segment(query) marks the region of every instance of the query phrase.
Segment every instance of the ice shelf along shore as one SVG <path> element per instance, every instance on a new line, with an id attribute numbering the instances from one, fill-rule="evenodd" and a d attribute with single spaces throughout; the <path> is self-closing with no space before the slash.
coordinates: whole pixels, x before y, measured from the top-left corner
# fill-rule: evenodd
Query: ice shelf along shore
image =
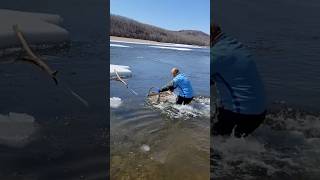
<path id="1" fill-rule="evenodd" d="M 113 43 L 118 43 L 135 44 L 147 45 L 158 46 L 172 47 L 189 48 L 197 49 L 200 48 L 208 48 L 205 46 L 192 45 L 184 44 L 176 44 L 172 43 L 158 42 L 145 40 L 135 39 L 125 38 L 121 38 L 117 37 L 121 40 L 116 40 L 111 38 L 110 42 Z"/>
<path id="2" fill-rule="evenodd" d="M 13 29 L 13 25 L 18 25 L 19 28 L 23 33 L 26 39 L 30 45 L 50 45 L 61 44 L 69 41 L 69 32 L 65 29 L 59 26 L 62 24 L 63 20 L 59 15 L 51 14 L 39 13 L 25 12 L 13 10 L 4 9 L 0 9 L 0 23 L 1 21 L 0 30 L 0 50 L 4 50 L 4 49 L 20 47 L 21 45 Z"/>
<path id="3" fill-rule="evenodd" d="M 127 78 L 132 76 L 132 73 L 129 66 L 118 65 L 110 64 L 110 79 L 114 79 L 118 77 L 117 76 L 116 71 L 120 77 L 122 77 Z"/>

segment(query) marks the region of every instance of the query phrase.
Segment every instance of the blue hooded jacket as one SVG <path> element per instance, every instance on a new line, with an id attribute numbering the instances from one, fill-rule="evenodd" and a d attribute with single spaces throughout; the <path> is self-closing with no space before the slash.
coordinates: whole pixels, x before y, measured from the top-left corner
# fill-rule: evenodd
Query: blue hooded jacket
<path id="1" fill-rule="evenodd" d="M 223 35 L 211 49 L 211 79 L 215 82 L 218 96 L 218 106 L 222 107 L 227 110 L 242 114 L 260 114 L 266 110 L 266 104 L 264 87 L 255 64 L 250 55 L 243 45 L 234 39 Z"/>
<path id="2" fill-rule="evenodd" d="M 173 82 L 174 88 L 177 89 L 178 93 L 179 96 L 187 98 L 192 98 L 193 96 L 193 90 L 191 84 L 191 83 L 188 79 L 184 74 L 178 74 L 175 78 L 174 76 Z"/>
<path id="3" fill-rule="evenodd" d="M 160 89 L 160 92 L 168 90 L 177 90 L 177 95 L 183 97 L 188 98 L 192 98 L 193 96 L 193 91 L 191 83 L 189 80 L 184 74 L 180 73 L 175 77 L 174 77 L 172 81 L 171 81 L 165 86 Z"/>

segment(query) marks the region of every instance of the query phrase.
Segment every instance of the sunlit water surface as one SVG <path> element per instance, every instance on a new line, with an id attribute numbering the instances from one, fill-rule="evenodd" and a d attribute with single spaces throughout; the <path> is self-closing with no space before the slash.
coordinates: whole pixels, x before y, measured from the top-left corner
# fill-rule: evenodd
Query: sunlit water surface
<path id="1" fill-rule="evenodd" d="M 111 43 L 111 63 L 114 64 L 130 66 L 133 73 L 132 77 L 127 80 L 129 87 L 135 90 L 138 94 L 137 96 L 131 93 L 119 81 L 110 81 L 111 85 L 110 97 L 115 97 L 111 101 L 111 179 L 190 179 L 194 180 L 199 179 L 208 179 L 210 175 L 209 171 L 210 167 L 209 156 L 210 146 L 209 133 L 210 129 L 209 122 L 210 107 L 209 88 L 209 49 L 203 48 L 196 48 L 189 50 L 174 48 L 167 48 L 138 44 L 116 43 Z M 146 96 L 150 87 L 159 87 L 171 80 L 170 71 L 172 67 L 177 67 L 190 78 L 195 92 L 195 99 L 191 105 L 174 105 L 174 97 L 168 102 L 155 105 L 151 105 L 146 102 Z"/>

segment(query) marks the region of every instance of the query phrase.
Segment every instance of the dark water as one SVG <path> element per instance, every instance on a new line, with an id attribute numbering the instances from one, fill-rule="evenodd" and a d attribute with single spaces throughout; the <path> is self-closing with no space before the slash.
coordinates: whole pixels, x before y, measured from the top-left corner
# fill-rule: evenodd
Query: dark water
<path id="1" fill-rule="evenodd" d="M 320 173 L 319 168 L 319 128 L 320 81 L 319 61 L 320 55 L 318 50 L 320 46 L 319 39 L 320 28 L 318 23 L 320 2 L 311 0 L 307 1 L 286 0 L 280 1 L 271 0 L 267 1 L 255 1 L 247 0 L 243 1 L 232 0 L 228 1 L 216 1 L 214 7 L 214 21 L 220 24 L 226 33 L 244 43 L 253 52 L 257 64 L 266 86 L 269 111 L 265 122 L 250 138 L 242 139 L 216 137 L 212 138 L 213 143 L 212 174 L 215 179 L 228 179 L 232 178 L 241 179 L 318 179 Z"/>
<path id="2" fill-rule="evenodd" d="M 241 1 L 232 0 L 228 1 L 217 1 L 214 7 L 215 11 L 215 21 L 220 24 L 224 31 L 231 36 L 235 37 L 249 47 L 256 56 L 256 62 L 263 77 L 267 88 L 269 103 L 278 100 L 283 100 L 290 104 L 304 108 L 319 110 L 320 98 L 318 94 L 320 91 L 320 72 L 318 68 L 320 64 L 319 60 L 320 54 L 318 50 L 320 48 L 319 37 L 320 29 L 318 21 L 320 14 L 319 10 L 320 2 L 310 0 L 306 1 L 288 0 L 284 0 L 280 2 L 275 0 L 267 1 L 249 1 L 251 0 Z"/>
<path id="3" fill-rule="evenodd" d="M 125 45 L 130 47 L 111 47 L 111 64 L 124 65 L 130 66 L 133 73 L 132 77 L 128 79 L 129 86 L 137 92 L 137 96 L 130 93 L 120 82 L 114 81 L 110 81 L 111 85 L 110 97 L 118 97 L 122 99 L 122 105 L 118 108 L 111 108 L 111 179 L 118 179 L 209 179 L 209 116 L 210 110 L 209 93 L 209 49 L 194 49 L 191 51 L 184 51 L 153 48 L 148 45 L 142 45 L 110 42 L 113 44 Z M 172 67 L 177 67 L 190 78 L 194 89 L 197 103 L 195 102 L 189 106 L 183 106 L 168 104 L 162 104 L 156 107 L 153 107 L 146 104 L 145 97 L 150 87 L 159 87 L 171 80 L 170 71 Z M 140 149 L 147 146 L 151 149 L 148 151 Z"/>
<path id="4" fill-rule="evenodd" d="M 108 110 L 105 97 L 108 92 L 106 86 L 108 82 L 106 70 L 108 66 L 108 49 L 105 45 L 108 41 L 106 36 L 107 10 L 107 2 L 99 1 L 34 1 L 9 1 L 1 2 L 1 8 L 5 8 L 26 11 L 60 14 L 64 19 L 63 27 L 67 29 L 71 35 L 70 49 L 42 51 L 38 53 L 46 56 L 48 64 L 59 71 L 58 75 L 61 85 L 55 86 L 54 82 L 44 73 L 32 65 L 22 63 L 0 64 L 0 116 L 1 120 L 0 155 L 0 179 L 106 179 L 108 171 L 108 123 L 107 116 Z M 88 101 L 89 107 L 84 106 L 66 90 L 67 86 Z M 10 126 L 10 131 L 4 128 Z"/>

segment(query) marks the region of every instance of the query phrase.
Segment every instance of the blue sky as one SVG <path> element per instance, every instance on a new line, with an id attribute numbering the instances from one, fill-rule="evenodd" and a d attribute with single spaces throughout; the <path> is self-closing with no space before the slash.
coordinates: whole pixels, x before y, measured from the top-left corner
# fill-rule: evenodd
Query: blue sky
<path id="1" fill-rule="evenodd" d="M 172 30 L 180 30 L 184 29 L 191 30 L 200 30 L 204 32 L 209 34 L 210 30 L 210 0 L 110 0 L 110 12 L 113 14 L 119 15 L 134 19 L 140 22 L 153 25 L 167 29 Z"/>

